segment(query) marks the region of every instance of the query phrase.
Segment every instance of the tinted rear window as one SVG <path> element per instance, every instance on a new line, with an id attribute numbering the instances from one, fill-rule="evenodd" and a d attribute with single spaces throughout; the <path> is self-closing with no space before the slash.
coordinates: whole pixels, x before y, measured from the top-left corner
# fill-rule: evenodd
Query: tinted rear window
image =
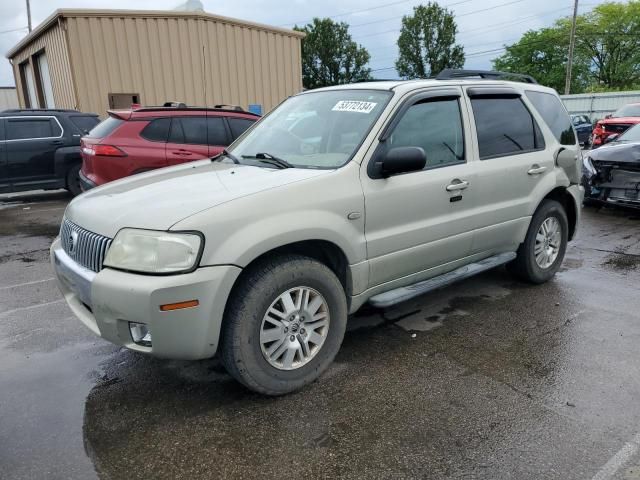
<path id="1" fill-rule="evenodd" d="M 98 118 L 94 116 L 90 116 L 86 115 L 86 116 L 75 115 L 69 117 L 71 122 L 84 134 L 91 131 L 99 122 Z"/>
<path id="2" fill-rule="evenodd" d="M 242 118 L 237 118 L 229 117 L 228 120 L 232 134 L 233 138 L 235 139 L 239 137 L 245 131 L 256 122 L 253 120 Z"/>
<path id="3" fill-rule="evenodd" d="M 140 135 L 147 140 L 161 142 L 166 142 L 168 137 L 171 123 L 171 118 L 161 118 L 159 119 L 153 120 L 141 131 Z"/>
<path id="4" fill-rule="evenodd" d="M 576 140 L 570 117 L 563 106 L 559 98 L 554 95 L 548 93 L 533 91 L 527 91 L 525 96 L 530 100 L 558 141 L 563 145 L 572 145 L 576 143 Z M 577 116 L 578 124 L 584 121 L 583 116 Z"/>
<path id="5" fill-rule="evenodd" d="M 539 128 L 531 114 L 520 98 L 495 98 L 489 97 L 485 98 L 479 97 L 471 100 L 477 131 L 480 159 L 511 155 L 543 148 L 544 144 Z"/>
<path id="6" fill-rule="evenodd" d="M 111 116 L 106 119 L 97 125 L 91 130 L 87 136 L 91 138 L 103 138 L 109 135 L 118 127 L 125 121 Z"/>
<path id="7" fill-rule="evenodd" d="M 7 119 L 6 128 L 6 140 L 34 139 L 41 138 L 59 137 L 62 133 L 60 127 L 54 119 L 50 118 L 33 118 L 17 119 Z"/>

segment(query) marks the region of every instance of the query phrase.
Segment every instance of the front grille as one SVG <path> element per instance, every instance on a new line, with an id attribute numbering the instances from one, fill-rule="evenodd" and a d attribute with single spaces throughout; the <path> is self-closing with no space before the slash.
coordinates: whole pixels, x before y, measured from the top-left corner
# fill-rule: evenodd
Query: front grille
<path id="1" fill-rule="evenodd" d="M 82 266 L 98 273 L 103 267 L 104 258 L 109 247 L 113 239 L 89 231 L 73 223 L 65 218 L 61 226 L 60 235 L 63 250 L 75 261 Z"/>

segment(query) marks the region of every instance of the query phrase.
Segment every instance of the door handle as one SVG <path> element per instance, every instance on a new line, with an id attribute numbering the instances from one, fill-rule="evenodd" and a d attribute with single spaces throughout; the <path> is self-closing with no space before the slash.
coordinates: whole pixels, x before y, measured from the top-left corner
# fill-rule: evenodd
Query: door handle
<path id="1" fill-rule="evenodd" d="M 538 175 L 546 171 L 547 167 L 535 164 L 531 166 L 531 168 L 526 172 L 530 175 Z"/>
<path id="2" fill-rule="evenodd" d="M 54 140 L 50 142 L 52 145 L 62 145 L 64 142 L 61 140 Z"/>
<path id="3" fill-rule="evenodd" d="M 187 151 L 181 150 L 177 151 L 172 151 L 173 154 L 183 156 L 188 156 L 192 155 L 192 153 Z"/>
<path id="4" fill-rule="evenodd" d="M 460 191 L 465 189 L 469 186 L 469 182 L 464 180 L 457 179 L 453 179 L 451 184 L 445 187 L 448 192 Z"/>

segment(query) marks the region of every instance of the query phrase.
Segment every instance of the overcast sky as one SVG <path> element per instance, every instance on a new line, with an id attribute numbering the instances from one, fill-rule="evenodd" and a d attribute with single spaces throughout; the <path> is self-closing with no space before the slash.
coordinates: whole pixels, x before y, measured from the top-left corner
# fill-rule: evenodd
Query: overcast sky
<path id="1" fill-rule="evenodd" d="M 350 24 L 353 39 L 365 46 L 371 54 L 370 66 L 376 78 L 397 78 L 393 67 L 397 52 L 396 42 L 403 15 L 411 12 L 413 6 L 427 1 L 416 0 L 202 0 L 205 11 L 212 13 L 279 26 L 290 27 L 296 23 L 301 24 L 309 21 L 315 16 L 324 17 L 328 16 Z M 440 4 L 454 10 L 459 30 L 458 39 L 464 46 L 467 59 L 465 68 L 491 68 L 491 59 L 499 55 L 502 45 L 515 42 L 525 31 L 549 25 L 558 17 L 571 15 L 573 0 L 440 0 Z M 25 0 L 0 0 L 0 86 L 15 85 L 10 66 L 3 54 L 27 34 L 27 22 Z M 31 0 L 32 18 L 34 28 L 57 8 L 172 9 L 182 2 L 175 0 Z M 579 13 L 588 11 L 603 0 L 582 0 Z"/>

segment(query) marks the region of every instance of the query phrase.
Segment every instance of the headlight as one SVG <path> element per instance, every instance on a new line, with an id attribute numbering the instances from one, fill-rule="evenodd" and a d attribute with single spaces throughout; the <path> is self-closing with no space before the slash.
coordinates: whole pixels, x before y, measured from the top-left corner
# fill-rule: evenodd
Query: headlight
<path id="1" fill-rule="evenodd" d="M 185 272 L 194 268 L 198 259 L 202 244 L 202 239 L 200 235 L 193 233 L 180 233 L 126 228 L 119 231 L 108 251 L 104 262 L 104 266 L 139 272 L 161 274 Z"/>

